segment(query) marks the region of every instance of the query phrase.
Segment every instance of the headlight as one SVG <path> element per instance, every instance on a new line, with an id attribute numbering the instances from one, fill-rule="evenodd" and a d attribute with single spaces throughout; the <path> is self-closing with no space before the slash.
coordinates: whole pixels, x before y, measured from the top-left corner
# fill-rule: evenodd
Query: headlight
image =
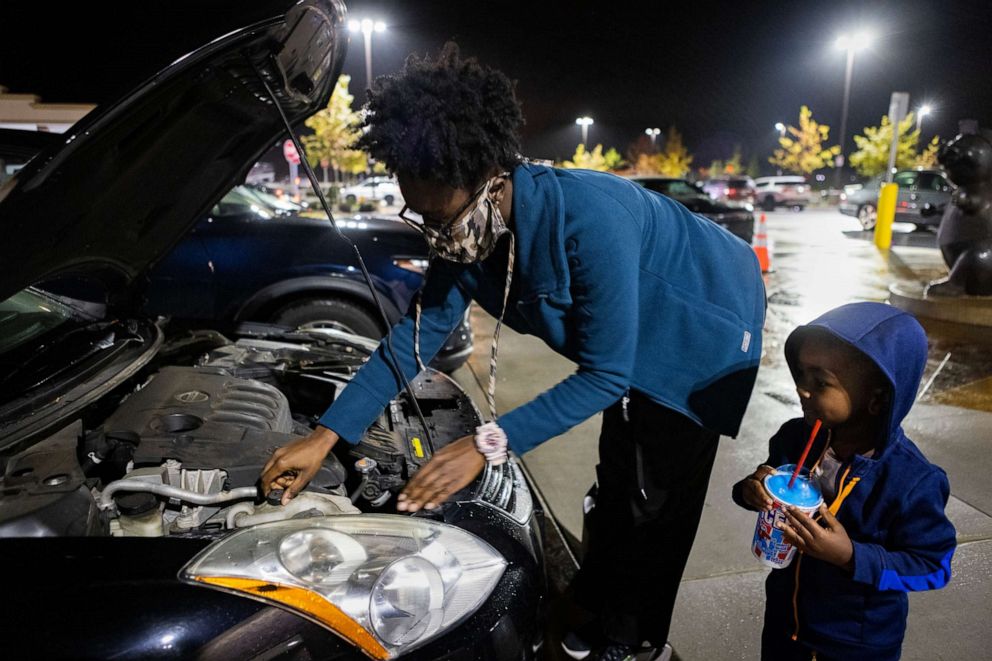
<path id="1" fill-rule="evenodd" d="M 208 547 L 181 571 L 180 578 L 281 605 L 322 624 L 378 660 L 391 658 L 420 646 L 463 621 L 484 603 L 501 577 L 507 563 L 489 544 L 460 528 L 421 519 L 384 515 L 358 515 L 283 521 L 242 529 Z"/>

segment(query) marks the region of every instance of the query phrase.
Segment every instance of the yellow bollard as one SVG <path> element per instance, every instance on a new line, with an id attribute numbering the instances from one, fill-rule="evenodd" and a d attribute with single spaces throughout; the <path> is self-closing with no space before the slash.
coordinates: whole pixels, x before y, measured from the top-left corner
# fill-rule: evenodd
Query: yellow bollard
<path id="1" fill-rule="evenodd" d="M 891 247 L 892 231 L 898 195 L 898 185 L 894 183 L 886 183 L 881 186 L 877 208 L 877 217 L 874 236 L 875 244 L 880 250 L 887 250 Z"/>

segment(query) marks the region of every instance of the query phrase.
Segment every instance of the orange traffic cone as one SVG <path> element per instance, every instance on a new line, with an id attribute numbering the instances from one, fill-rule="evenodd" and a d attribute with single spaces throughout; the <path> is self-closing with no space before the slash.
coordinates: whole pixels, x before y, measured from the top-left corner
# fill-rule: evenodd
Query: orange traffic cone
<path id="1" fill-rule="evenodd" d="M 753 242 L 753 249 L 758 259 L 762 273 L 767 273 L 771 271 L 771 265 L 766 228 L 766 215 L 761 213 L 758 220 Z"/>

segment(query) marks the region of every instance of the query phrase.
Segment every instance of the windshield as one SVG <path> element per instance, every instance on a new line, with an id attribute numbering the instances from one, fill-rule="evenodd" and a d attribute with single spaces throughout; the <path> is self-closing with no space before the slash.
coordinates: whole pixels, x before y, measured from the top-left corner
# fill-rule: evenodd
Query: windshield
<path id="1" fill-rule="evenodd" d="M 646 188 L 674 198 L 700 195 L 700 193 L 694 186 L 683 180 L 647 179 L 645 180 L 635 180 L 640 184 Z"/>
<path id="2" fill-rule="evenodd" d="M 45 334 L 72 318 L 71 309 L 33 290 L 25 289 L 0 303 L 0 358 L 14 349 Z"/>

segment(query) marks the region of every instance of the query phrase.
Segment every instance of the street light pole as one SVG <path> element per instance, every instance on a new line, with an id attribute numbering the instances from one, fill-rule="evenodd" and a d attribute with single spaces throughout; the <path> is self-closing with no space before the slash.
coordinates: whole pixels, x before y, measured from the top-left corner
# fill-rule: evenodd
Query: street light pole
<path id="1" fill-rule="evenodd" d="M 575 123 L 580 126 L 581 130 L 582 138 L 582 144 L 585 145 L 587 144 L 588 134 L 588 127 L 594 123 L 594 120 L 590 117 L 584 116 L 576 119 Z"/>
<path id="2" fill-rule="evenodd" d="M 777 122 L 775 125 L 775 129 L 779 132 L 780 140 L 785 137 L 786 130 L 786 126 L 781 122 Z M 777 167 L 777 175 L 782 175 L 782 169 Z"/>
<path id="3" fill-rule="evenodd" d="M 929 105 L 922 105 L 918 110 L 916 114 L 916 130 L 918 134 L 921 130 L 922 122 L 924 116 L 930 114 L 932 109 Z"/>
<path id="4" fill-rule="evenodd" d="M 367 18 L 360 20 L 354 20 L 350 21 L 348 27 L 350 32 L 362 32 L 364 39 L 364 46 L 367 83 L 366 88 L 370 90 L 372 83 L 372 64 L 371 59 L 372 55 L 371 46 L 373 32 L 384 32 L 386 28 L 385 23 Z"/>
<path id="5" fill-rule="evenodd" d="M 836 175 L 836 185 L 839 189 L 842 184 L 842 168 L 845 162 L 845 146 L 850 94 L 853 73 L 854 59 L 856 51 L 868 47 L 872 38 L 868 33 L 862 32 L 851 38 L 846 35 L 840 36 L 835 43 L 837 47 L 846 51 L 847 58 L 841 124 L 839 137 L 840 155 L 835 161 Z"/>

